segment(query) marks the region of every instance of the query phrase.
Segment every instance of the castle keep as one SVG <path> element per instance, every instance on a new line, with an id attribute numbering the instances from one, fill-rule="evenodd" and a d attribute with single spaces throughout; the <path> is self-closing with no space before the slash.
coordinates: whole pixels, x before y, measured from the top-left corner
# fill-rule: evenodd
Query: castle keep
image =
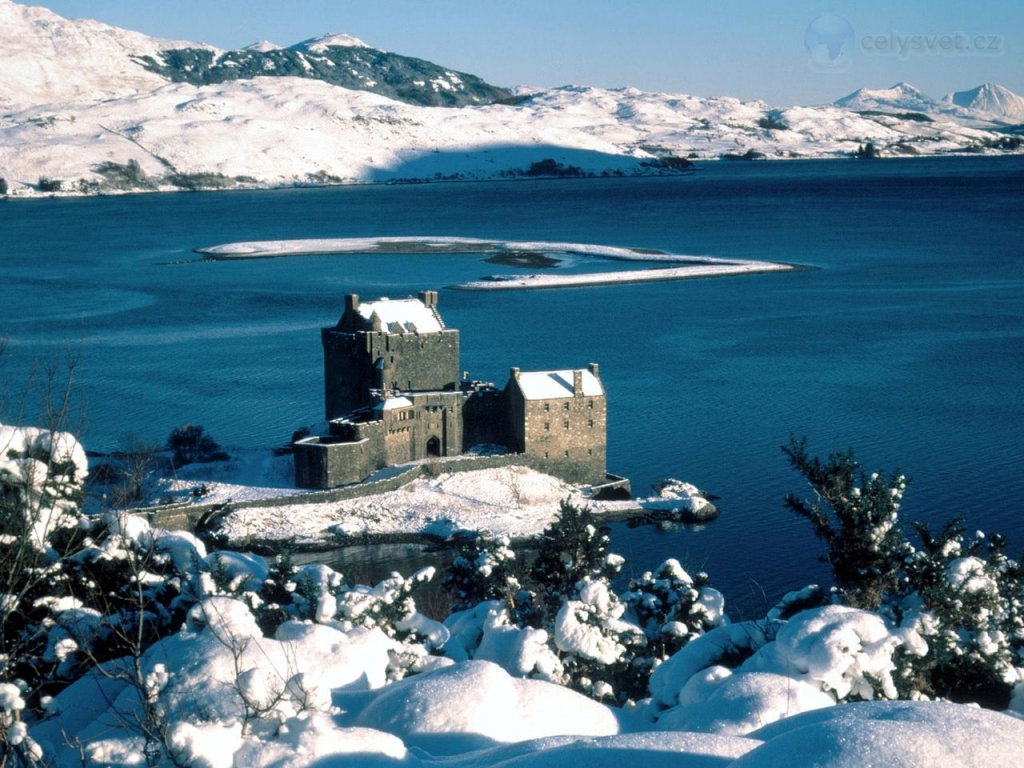
<path id="1" fill-rule="evenodd" d="M 433 457 L 457 456 L 478 445 L 499 445 L 511 453 L 528 455 L 532 465 L 575 484 L 602 484 L 606 478 L 606 397 L 596 363 L 579 370 L 524 372 L 514 367 L 503 390 L 489 383 L 460 379 L 460 332 L 446 327 L 437 308 L 437 291 L 422 291 L 417 298 L 363 302 L 354 294 L 346 297 L 344 311 L 336 326 L 323 329 L 325 406 L 328 432 L 294 441 L 295 476 L 298 487 L 325 489 L 360 482 L 378 469 Z"/>

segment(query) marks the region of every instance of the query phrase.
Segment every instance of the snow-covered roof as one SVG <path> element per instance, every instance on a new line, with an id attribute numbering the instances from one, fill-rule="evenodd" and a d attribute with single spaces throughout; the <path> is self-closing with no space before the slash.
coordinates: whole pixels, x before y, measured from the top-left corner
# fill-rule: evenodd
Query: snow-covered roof
<path id="1" fill-rule="evenodd" d="M 556 371 L 523 372 L 518 375 L 518 383 L 525 399 L 530 400 L 537 400 L 567 398 L 574 396 L 574 376 L 577 371 L 571 370 L 554 370 Z M 582 394 L 587 397 L 594 397 L 604 395 L 603 387 L 599 379 L 590 370 L 581 370 Z"/>
<path id="2" fill-rule="evenodd" d="M 381 330 L 392 333 L 402 333 L 411 332 L 426 333 L 441 332 L 444 327 L 437 312 L 432 308 L 426 306 L 421 300 L 413 298 L 397 300 L 383 299 L 361 303 L 357 310 L 360 316 L 374 327 L 375 319 L 379 319 Z"/>
<path id="3" fill-rule="evenodd" d="M 413 403 L 406 397 L 393 397 L 385 400 L 375 406 L 375 410 L 382 410 L 384 411 L 401 408 L 412 407 Z"/>

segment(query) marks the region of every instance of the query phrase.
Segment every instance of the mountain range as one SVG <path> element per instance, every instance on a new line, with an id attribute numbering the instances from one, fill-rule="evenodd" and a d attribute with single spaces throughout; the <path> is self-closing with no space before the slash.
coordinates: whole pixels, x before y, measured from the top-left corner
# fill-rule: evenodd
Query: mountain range
<path id="1" fill-rule="evenodd" d="M 773 107 L 766 102 L 578 86 L 539 90 L 498 87 L 472 75 L 418 59 L 384 51 L 346 35 L 330 35 L 283 47 L 265 42 L 230 51 L 190 42 L 162 40 L 88 20 L 68 20 L 46 9 L 0 0 L 0 175 L 10 196 L 27 196 L 56 192 L 79 193 L 410 180 L 507 178 L 519 176 L 675 173 L 703 159 L 849 157 L 868 145 L 879 156 L 1014 152 L 1021 149 L 1024 98 L 994 83 L 932 99 L 905 82 L 888 89 L 861 89 L 830 105 Z"/>

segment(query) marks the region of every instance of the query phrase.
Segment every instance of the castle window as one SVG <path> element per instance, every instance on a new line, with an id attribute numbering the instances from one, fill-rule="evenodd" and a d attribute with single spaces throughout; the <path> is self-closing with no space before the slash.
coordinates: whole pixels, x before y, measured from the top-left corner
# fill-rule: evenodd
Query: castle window
<path id="1" fill-rule="evenodd" d="M 564 453 L 564 455 L 567 459 L 569 456 L 569 450 L 565 450 Z"/>
<path id="2" fill-rule="evenodd" d="M 569 429 L 570 424 L 568 419 L 563 422 L 563 425 L 564 429 Z"/>
<path id="3" fill-rule="evenodd" d="M 549 431 L 550 429 L 550 422 L 544 422 L 544 429 L 545 431 Z"/>
<path id="4" fill-rule="evenodd" d="M 593 419 L 589 419 L 591 420 L 588 420 L 588 427 L 592 429 L 593 429 L 594 425 L 594 423 Z"/>
<path id="5" fill-rule="evenodd" d="M 594 405 L 594 401 L 593 400 L 589 400 L 588 403 L 588 408 L 593 409 Z"/>
<path id="6" fill-rule="evenodd" d="M 564 403 L 563 404 L 563 410 L 568 411 L 570 407 L 570 405 L 568 401 Z"/>
<path id="7" fill-rule="evenodd" d="M 545 412 L 549 412 L 550 410 L 550 403 L 545 402 L 544 405 L 544 410 Z"/>

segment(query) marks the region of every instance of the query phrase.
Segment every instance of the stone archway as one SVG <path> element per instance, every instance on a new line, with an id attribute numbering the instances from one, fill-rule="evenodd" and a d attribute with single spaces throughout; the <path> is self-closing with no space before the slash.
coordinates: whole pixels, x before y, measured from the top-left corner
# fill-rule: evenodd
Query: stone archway
<path id="1" fill-rule="evenodd" d="M 437 436 L 433 436 L 428 439 L 426 446 L 426 452 L 428 457 L 441 457 L 441 441 Z"/>

